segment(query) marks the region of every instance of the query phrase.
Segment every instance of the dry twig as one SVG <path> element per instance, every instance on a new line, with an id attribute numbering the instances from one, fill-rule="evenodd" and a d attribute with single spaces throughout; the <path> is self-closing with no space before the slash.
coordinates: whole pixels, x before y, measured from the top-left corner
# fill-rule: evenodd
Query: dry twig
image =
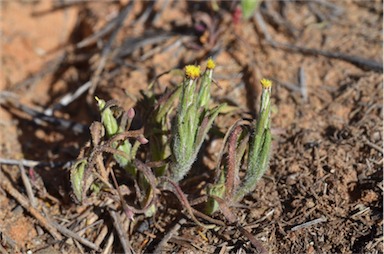
<path id="1" fill-rule="evenodd" d="M 130 254 L 131 254 L 135 253 L 132 248 L 132 247 L 129 242 L 127 235 L 122 228 L 122 223 L 120 217 L 116 212 L 112 210 L 108 210 L 109 213 L 113 220 L 113 224 L 118 234 L 120 241 L 125 253 Z"/>
<path id="2" fill-rule="evenodd" d="M 110 38 L 108 42 L 103 49 L 101 54 L 101 58 L 98 65 L 96 70 L 91 80 L 91 86 L 89 90 L 89 94 L 90 98 L 92 97 L 96 89 L 101 74 L 104 69 L 107 59 L 111 51 L 112 47 L 112 45 L 114 42 L 118 33 L 122 27 L 123 23 L 131 9 L 132 9 L 134 1 L 130 1 L 123 9 L 119 14 L 114 25 L 115 29 Z"/>
<path id="3" fill-rule="evenodd" d="M 318 223 L 326 222 L 327 220 L 327 218 L 323 216 L 319 218 L 302 224 L 295 226 L 290 229 L 290 231 L 297 231 L 297 230 L 312 226 L 313 225 L 320 224 Z"/>
<path id="4" fill-rule="evenodd" d="M 33 109 L 27 106 L 20 103 L 19 101 L 12 99 L 13 100 L 8 100 L 7 106 L 11 106 L 29 115 L 35 123 L 39 125 L 43 125 L 47 123 L 51 124 L 61 129 L 68 130 L 70 130 L 77 134 L 83 133 L 87 131 L 88 127 L 82 124 L 78 123 L 68 120 L 48 115 L 35 109 Z"/>
<path id="5" fill-rule="evenodd" d="M 106 254 L 111 253 L 114 240 L 114 235 L 112 232 L 108 238 L 107 243 L 106 242 L 105 247 L 103 251 L 102 250 L 102 254 Z"/>
<path id="6" fill-rule="evenodd" d="M 27 176 L 23 164 L 19 164 L 20 171 L 21 173 L 21 177 L 24 185 L 26 189 L 27 195 L 30 201 L 31 205 L 35 208 L 36 208 L 37 202 L 34 196 L 31 184 L 28 177 Z"/>
<path id="7" fill-rule="evenodd" d="M 59 167 L 69 168 L 72 164 L 73 163 L 72 161 L 62 162 L 45 162 L 39 161 L 27 160 L 23 159 L 19 160 L 10 159 L 0 158 L 0 164 L 15 165 L 23 165 L 23 166 L 32 168 L 35 167 L 42 167 L 47 166 L 52 168 Z"/>
<path id="8" fill-rule="evenodd" d="M 57 229 L 53 226 L 51 221 L 49 220 L 47 216 L 43 216 L 40 212 L 29 203 L 28 199 L 23 196 L 19 191 L 12 186 L 12 184 L 0 169 L 0 187 L 3 189 L 11 196 L 38 221 L 41 225 L 43 227 L 56 239 L 58 240 L 62 240 L 63 238 L 62 236 Z"/>
<path id="9" fill-rule="evenodd" d="M 272 38 L 268 31 L 265 23 L 259 11 L 257 11 L 254 16 L 256 22 L 259 26 L 268 44 L 275 48 L 277 48 L 289 51 L 303 54 L 314 55 L 319 55 L 334 59 L 342 60 L 351 63 L 364 70 L 371 70 L 377 72 L 382 73 L 383 69 L 383 65 L 382 64 L 369 59 L 365 59 L 358 56 L 344 54 L 340 52 L 333 52 L 317 49 L 297 46 L 291 44 L 278 42 L 273 39 Z"/>
<path id="10" fill-rule="evenodd" d="M 182 225 L 186 223 L 186 220 L 184 219 L 180 219 L 169 231 L 163 238 L 160 242 L 155 249 L 153 253 L 158 254 L 162 253 L 164 247 L 167 243 L 177 232 L 181 227 Z"/>
<path id="11" fill-rule="evenodd" d="M 99 247 L 85 238 L 79 236 L 79 235 L 65 227 L 64 227 L 53 221 L 51 221 L 51 224 L 60 232 L 68 237 L 73 238 L 85 246 L 86 246 L 94 250 L 99 251 Z"/>

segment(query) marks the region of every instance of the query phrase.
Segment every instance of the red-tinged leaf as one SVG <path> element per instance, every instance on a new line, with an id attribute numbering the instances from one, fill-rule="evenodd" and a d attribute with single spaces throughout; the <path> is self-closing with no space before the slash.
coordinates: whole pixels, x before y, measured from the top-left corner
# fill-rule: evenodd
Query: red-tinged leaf
<path id="1" fill-rule="evenodd" d="M 233 191 L 235 188 L 235 179 L 238 178 L 238 173 L 239 169 L 236 164 L 236 154 L 237 142 L 242 130 L 241 126 L 237 126 L 230 135 L 228 147 L 227 165 L 226 186 L 226 198 L 230 200 L 232 197 Z"/>
<path id="2" fill-rule="evenodd" d="M 167 177 L 160 177 L 172 185 L 173 189 L 168 189 L 172 192 L 173 192 L 182 204 L 187 210 L 192 219 L 195 223 L 201 227 L 206 228 L 213 228 L 216 226 L 214 225 L 207 225 L 200 222 L 197 219 L 194 215 L 193 210 L 187 198 L 177 183 L 176 183 L 169 178 Z"/>

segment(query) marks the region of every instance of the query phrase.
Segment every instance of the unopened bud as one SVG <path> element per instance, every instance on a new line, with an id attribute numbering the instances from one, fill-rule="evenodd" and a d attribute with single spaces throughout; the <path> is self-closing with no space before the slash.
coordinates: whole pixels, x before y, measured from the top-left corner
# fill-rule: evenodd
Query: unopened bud
<path id="1" fill-rule="evenodd" d="M 135 110 L 132 108 L 130 108 L 127 113 L 128 113 L 128 118 L 133 119 L 135 116 Z"/>
<path id="2" fill-rule="evenodd" d="M 148 143 L 149 142 L 148 139 L 147 140 L 144 136 L 140 135 L 141 136 L 137 137 L 137 139 L 142 145 L 143 143 L 143 145 Z"/>

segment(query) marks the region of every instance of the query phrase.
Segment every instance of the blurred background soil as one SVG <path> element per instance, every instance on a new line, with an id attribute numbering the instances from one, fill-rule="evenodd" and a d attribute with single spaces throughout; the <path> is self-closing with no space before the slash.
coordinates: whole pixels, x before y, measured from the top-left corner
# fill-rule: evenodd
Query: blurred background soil
<path id="1" fill-rule="evenodd" d="M 248 20 L 241 19 L 241 9 L 238 1 L 106 1 L 83 1 L 79 0 L 45 1 L 2 1 L 1 9 L 0 159 L 23 159 L 41 162 L 66 162 L 76 159 L 80 149 L 89 139 L 88 125 L 99 118 L 93 95 L 106 99 L 116 99 L 126 109 L 134 107 L 140 116 L 147 110 L 141 102 L 150 82 L 160 73 L 194 63 L 204 65 L 207 57 L 214 57 L 217 67 L 213 76 L 219 84 L 212 88 L 214 105 L 225 101 L 237 110 L 220 116 L 214 127 L 224 133 L 237 119 L 254 117 L 258 106 L 259 80 L 265 77 L 273 80 L 273 150 L 269 169 L 252 195 L 248 195 L 238 207 L 232 207 L 240 223 L 254 235 L 270 253 L 383 253 L 383 90 L 382 57 L 383 5 L 381 1 L 262 1 L 254 16 Z M 38 253 L 68 253 L 91 252 L 89 248 L 66 236 L 58 242 L 4 189 L 0 187 L 0 251 L 32 251 Z M 75 203 L 72 198 L 68 170 L 64 166 L 25 167 L 33 182 L 40 210 L 58 223 L 74 230 L 94 223 L 83 221 L 88 208 Z M 190 251 L 194 253 L 255 253 L 248 239 L 231 227 L 214 230 L 201 229 L 188 219 L 161 249 L 165 253 Z M 175 209 L 167 210 L 165 204 L 154 220 L 141 217 L 129 228 L 128 239 L 136 253 L 152 252 L 182 214 Z M 79 132 L 50 123 L 37 121 L 23 106 L 40 113 L 56 104 L 64 96 L 75 91 L 90 80 L 97 84 L 93 93 L 87 91 L 73 102 L 55 111 L 53 116 L 83 126 Z M 122 252 L 121 244 L 107 213 L 99 211 L 97 221 L 102 221 L 80 234 L 93 243 L 107 224 L 107 233 L 99 248 L 107 252 Z M 206 171 L 213 171 L 222 141 L 219 136 L 208 140 L 204 147 L 206 154 L 200 161 Z M 2 161 L 0 169 L 15 189 L 27 197 L 18 165 Z M 166 74 L 155 84 L 154 91 L 159 95 L 179 82 L 181 78 Z M 195 197 L 200 194 L 186 186 L 185 192 Z M 224 217 L 218 212 L 214 218 L 225 221 Z"/>

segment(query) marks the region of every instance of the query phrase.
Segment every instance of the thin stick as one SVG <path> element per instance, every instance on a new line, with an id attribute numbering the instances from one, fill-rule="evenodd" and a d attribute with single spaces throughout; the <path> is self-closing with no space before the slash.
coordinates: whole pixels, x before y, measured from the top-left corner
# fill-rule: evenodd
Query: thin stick
<path id="1" fill-rule="evenodd" d="M 108 228 L 105 224 L 102 228 L 95 241 L 94 240 L 95 245 L 100 246 L 100 245 L 103 241 L 108 233 Z"/>
<path id="2" fill-rule="evenodd" d="M 279 85 L 283 86 L 289 90 L 291 90 L 293 92 L 301 92 L 300 89 L 297 84 L 295 84 L 284 82 L 274 78 L 270 77 L 269 79 L 273 81 L 275 83 Z"/>
<path id="3" fill-rule="evenodd" d="M 304 102 L 307 102 L 308 100 L 307 85 L 305 73 L 304 68 L 301 66 L 299 70 L 299 81 L 300 89 Z"/>
<path id="4" fill-rule="evenodd" d="M 368 146 L 376 150 L 382 154 L 383 154 L 383 147 L 381 147 L 373 143 L 367 139 L 365 137 L 364 143 Z"/>
<path id="5" fill-rule="evenodd" d="M 102 253 L 103 254 L 105 254 L 112 253 L 111 249 L 114 241 L 114 234 L 111 233 L 108 239 L 104 249 Z"/>
<path id="6" fill-rule="evenodd" d="M 12 92 L 8 91 L 0 91 L 0 104 L 4 104 L 7 101 L 11 99 L 19 99 L 19 96 L 16 94 Z"/>
<path id="7" fill-rule="evenodd" d="M 197 216 L 213 224 L 215 224 L 219 226 L 225 226 L 226 224 L 222 221 L 214 219 L 207 215 L 193 208 L 192 207 L 192 212 Z"/>
<path id="8" fill-rule="evenodd" d="M 259 253 L 263 253 L 264 254 L 268 253 L 260 241 L 257 240 L 251 233 L 238 223 L 238 219 L 235 215 L 231 210 L 228 205 L 224 200 L 219 197 L 215 196 L 212 196 L 218 203 L 222 212 L 224 216 L 230 223 L 235 224 L 237 228 L 243 235 L 249 239 L 252 244 L 257 250 Z"/>
<path id="9" fill-rule="evenodd" d="M 88 127 L 82 124 L 71 121 L 65 119 L 59 118 L 53 116 L 47 115 L 43 112 L 38 111 L 20 103 L 19 101 L 12 99 L 13 100 L 8 100 L 8 103 L 12 106 L 25 113 L 32 117 L 34 122 L 39 125 L 43 125 L 43 122 L 48 123 L 63 129 L 66 130 L 71 130 L 76 134 L 78 134 L 83 133 L 87 131 Z"/>
<path id="10" fill-rule="evenodd" d="M 320 0 L 313 0 L 313 2 L 326 7 L 329 8 L 334 15 L 338 16 L 344 13 L 344 9 L 341 7 L 328 1 Z"/>
<path id="11" fill-rule="evenodd" d="M 165 0 L 164 2 L 163 0 L 162 7 L 161 5 L 160 10 L 157 11 L 154 18 L 153 17 L 152 25 L 156 26 L 156 25 L 159 21 L 164 11 L 167 7 L 169 4 L 170 0 Z"/>
<path id="12" fill-rule="evenodd" d="M 304 54 L 315 55 L 319 55 L 333 59 L 343 60 L 352 64 L 364 70 L 371 70 L 377 72 L 383 72 L 383 65 L 375 61 L 370 59 L 366 59 L 358 56 L 352 55 L 344 54 L 340 52 L 333 52 L 312 48 L 302 47 L 286 43 L 282 43 L 274 41 L 269 41 L 270 45 L 276 48 L 280 48 L 281 49 Z"/>
<path id="13" fill-rule="evenodd" d="M 188 212 L 191 218 L 195 223 L 201 227 L 206 228 L 213 228 L 216 226 L 214 225 L 206 225 L 198 221 L 194 215 L 191 205 L 190 205 L 188 200 L 184 193 L 182 191 L 178 184 L 171 180 L 170 178 L 166 177 L 160 177 L 162 178 L 172 185 L 173 189 L 169 188 L 167 189 L 170 191 L 175 194 L 175 195 L 186 209 Z"/>
<path id="14" fill-rule="evenodd" d="M 118 16 L 114 18 L 101 29 L 97 32 L 84 39 L 78 43 L 76 45 L 77 48 L 82 48 L 90 45 L 93 43 L 97 42 L 97 40 L 104 36 L 108 34 L 115 28 L 119 21 L 120 21 L 121 17 L 119 14 Z M 133 0 L 132 3 L 134 2 Z"/>
<path id="15" fill-rule="evenodd" d="M 122 27 L 123 23 L 131 9 L 132 9 L 134 1 L 130 1 L 123 9 L 119 14 L 116 20 L 115 27 L 116 27 L 111 36 L 108 42 L 103 49 L 101 54 L 101 58 L 98 65 L 96 70 L 91 80 L 91 86 L 89 90 L 89 93 L 90 97 L 93 95 L 96 89 L 101 74 L 104 69 L 107 59 L 111 51 L 112 45 L 114 42 L 118 33 Z"/>
<path id="16" fill-rule="evenodd" d="M 77 233 L 81 236 L 85 233 L 85 231 L 89 229 L 90 228 L 94 227 L 104 222 L 104 221 L 105 220 L 101 219 L 97 221 L 96 221 L 89 225 L 83 228 L 76 232 Z"/>
<path id="17" fill-rule="evenodd" d="M 43 227 L 57 240 L 62 240 L 63 238 L 62 236 L 54 226 L 52 226 L 52 222 L 46 217 L 48 216 L 43 216 L 38 210 L 33 207 L 32 207 L 27 198 L 26 198 L 16 189 L 12 186 L 12 184 L 7 178 L 1 170 L 0 171 L 0 187 L 3 189 L 11 196 L 38 221 L 41 225 Z"/>
<path id="18" fill-rule="evenodd" d="M 291 232 L 296 231 L 300 229 L 301 229 L 324 222 L 328 221 L 326 220 L 328 219 L 324 216 L 323 216 L 319 218 L 302 224 L 295 226 L 290 229 Z"/>
<path id="19" fill-rule="evenodd" d="M 17 248 L 16 243 L 15 241 L 6 234 L 4 232 L 0 231 L 1 241 L 2 244 L 0 244 L 0 246 L 3 245 L 7 245 L 8 246 L 12 249 L 15 250 Z M 6 253 L 8 253 L 7 251 Z"/>
<path id="20" fill-rule="evenodd" d="M 267 213 L 261 218 L 257 220 L 251 224 L 249 224 L 243 227 L 246 229 L 252 229 L 258 227 L 259 227 L 260 222 L 264 221 L 266 219 L 274 213 L 275 209 L 273 209 Z"/>
<path id="21" fill-rule="evenodd" d="M 113 220 L 113 224 L 118 234 L 118 236 L 120 240 L 120 242 L 124 250 L 124 253 L 134 253 L 128 239 L 127 235 L 123 230 L 121 226 L 122 226 L 122 222 L 121 221 L 120 216 L 117 215 L 115 211 L 111 210 L 109 210 L 109 213 Z"/>
<path id="22" fill-rule="evenodd" d="M 247 230 L 243 227 L 241 225 L 237 225 L 237 227 L 242 234 L 249 239 L 252 245 L 256 248 L 258 253 L 265 254 L 269 253 L 268 252 L 260 241 L 255 238 L 254 235 Z"/>
<path id="23" fill-rule="evenodd" d="M 21 160 L 10 159 L 0 158 L 0 164 L 15 165 L 22 165 L 28 167 L 34 167 L 40 164 L 42 163 L 38 161 L 28 160 L 21 159 Z"/>
<path id="24" fill-rule="evenodd" d="M 89 81 L 88 81 L 77 89 L 74 93 L 69 93 L 62 97 L 59 102 L 46 109 L 44 112 L 44 114 L 51 116 L 55 110 L 62 108 L 68 105 L 74 101 L 87 91 L 91 86 L 91 82 Z"/>
<path id="25" fill-rule="evenodd" d="M 163 249 L 164 247 L 167 243 L 177 232 L 181 227 L 182 225 L 186 223 L 186 220 L 183 218 L 182 218 L 175 224 L 163 238 L 160 242 L 155 249 L 153 253 L 156 254 L 158 254 L 163 253 Z"/>
<path id="26" fill-rule="evenodd" d="M 264 2 L 264 4 L 265 8 L 260 8 L 261 11 L 267 16 L 270 21 L 271 22 L 278 26 L 282 27 L 287 33 L 288 35 L 293 37 L 296 38 L 298 33 L 297 29 L 294 28 L 290 22 L 282 17 L 279 13 L 272 9 L 271 2 L 267 1 Z"/>
<path id="27" fill-rule="evenodd" d="M 176 36 L 170 33 L 159 33 L 155 32 L 157 33 L 152 33 L 148 35 L 142 36 L 135 38 L 130 38 L 126 40 L 125 40 L 121 47 L 113 53 L 113 56 L 115 60 L 121 59 L 132 53 L 135 49 L 149 45 L 159 44 L 160 43 L 170 38 Z"/>
<path id="28" fill-rule="evenodd" d="M 383 66 L 382 64 L 369 59 L 365 59 L 358 56 L 344 54 L 340 52 L 333 52 L 311 48 L 297 46 L 291 44 L 278 42 L 272 39 L 267 29 L 264 21 L 260 13 L 257 11 L 255 14 L 255 19 L 262 31 L 266 40 L 272 47 L 290 51 L 303 54 L 315 55 L 319 55 L 334 59 L 342 60 L 351 63 L 364 70 L 370 70 L 381 73 L 383 70 Z"/>
<path id="29" fill-rule="evenodd" d="M 8 252 L 0 243 L 0 253 L 3 254 L 8 254 Z"/>
<path id="30" fill-rule="evenodd" d="M 137 18 L 135 22 L 133 22 L 132 26 L 136 26 L 141 24 L 145 22 L 148 18 L 152 11 L 154 7 L 155 1 L 148 1 L 147 3 L 151 6 L 147 7 L 143 13 L 140 17 Z"/>
<path id="31" fill-rule="evenodd" d="M 32 187 L 28 177 L 27 177 L 24 166 L 21 164 L 19 164 L 20 171 L 21 173 L 21 177 L 24 185 L 26 189 L 27 195 L 30 201 L 31 204 L 35 209 L 37 205 L 37 202 L 33 193 Z"/>
<path id="32" fill-rule="evenodd" d="M 72 239 L 78 249 L 81 254 L 84 254 L 84 250 L 82 246 L 79 242 L 74 239 Z"/>
<path id="33" fill-rule="evenodd" d="M 219 254 L 222 254 L 229 253 L 227 246 L 228 243 L 226 242 L 225 241 L 221 247 L 220 252 L 219 250 Z"/>
<path id="34" fill-rule="evenodd" d="M 11 89 L 12 91 L 16 91 L 24 87 L 33 86 L 31 85 L 35 84 L 49 74 L 54 72 L 66 58 L 67 56 L 67 52 L 65 52 L 55 59 L 49 61 L 45 63 L 38 73 L 34 74 L 33 76 L 22 81 L 12 86 Z"/>
<path id="35" fill-rule="evenodd" d="M 99 251 L 99 247 L 85 238 L 79 236 L 79 235 L 65 227 L 53 221 L 52 220 L 52 225 L 60 232 L 68 237 L 73 238 L 85 246 L 86 246 L 94 250 Z"/>
<path id="36" fill-rule="evenodd" d="M 32 167 L 30 168 L 37 167 L 42 167 L 47 166 L 52 168 L 57 167 L 62 167 L 69 168 L 73 163 L 73 161 L 61 162 L 46 162 L 30 160 L 21 159 L 21 160 L 10 159 L 0 158 L 0 164 L 15 165 L 22 165 L 26 167 Z"/>

